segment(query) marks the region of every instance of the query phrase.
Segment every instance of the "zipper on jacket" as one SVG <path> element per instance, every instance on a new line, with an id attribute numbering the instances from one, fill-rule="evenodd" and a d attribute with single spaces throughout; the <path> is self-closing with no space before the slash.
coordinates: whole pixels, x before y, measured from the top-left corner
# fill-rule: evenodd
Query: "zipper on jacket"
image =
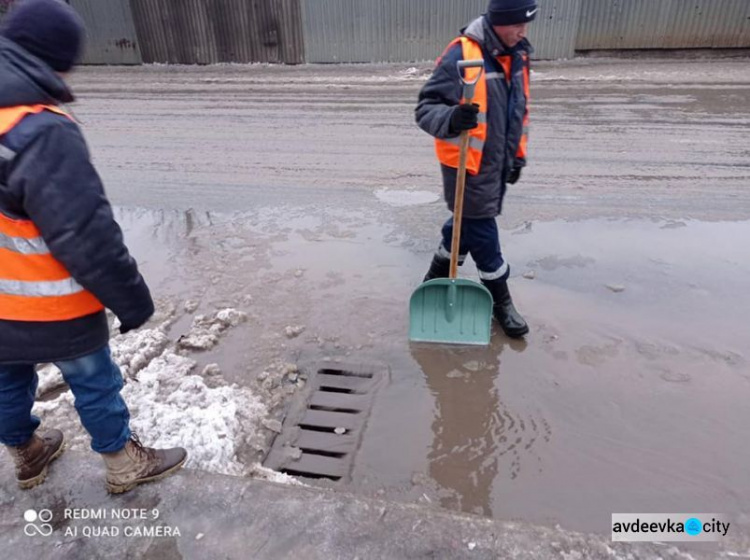
<path id="1" fill-rule="evenodd" d="M 504 185 L 507 175 L 506 165 L 507 159 L 507 150 L 509 127 L 511 120 L 511 96 L 513 92 L 512 83 L 515 55 L 504 55 L 506 56 L 510 56 L 510 65 L 507 75 L 505 67 L 500 60 L 502 56 L 497 56 L 495 61 L 499 65 L 505 79 L 503 80 L 506 93 L 507 102 L 506 107 L 506 125 L 503 144 L 502 166 L 501 179 Z"/>

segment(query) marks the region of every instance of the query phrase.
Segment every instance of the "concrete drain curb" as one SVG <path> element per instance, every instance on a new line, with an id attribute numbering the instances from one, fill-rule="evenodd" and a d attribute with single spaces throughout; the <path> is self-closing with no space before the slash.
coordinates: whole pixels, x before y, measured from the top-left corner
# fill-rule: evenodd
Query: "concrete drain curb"
<path id="1" fill-rule="evenodd" d="M 387 365 L 375 363 L 322 362 L 310 367 L 300 367 L 300 371 L 308 376 L 308 389 L 293 401 L 285 418 L 281 433 L 275 438 L 264 463 L 266 467 L 291 475 L 312 478 L 323 478 L 343 482 L 349 480 L 354 461 L 374 400 L 377 389 L 388 380 L 390 371 Z"/>

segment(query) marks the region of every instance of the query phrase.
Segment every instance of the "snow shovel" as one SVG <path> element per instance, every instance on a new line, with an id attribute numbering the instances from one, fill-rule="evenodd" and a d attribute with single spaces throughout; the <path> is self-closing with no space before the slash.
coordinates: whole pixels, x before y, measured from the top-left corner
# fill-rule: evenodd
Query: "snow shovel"
<path id="1" fill-rule="evenodd" d="M 489 291 L 482 285 L 467 279 L 458 279 L 457 275 L 469 139 L 469 131 L 462 131 L 460 135 L 460 150 L 454 208 L 454 219 L 449 278 L 434 279 L 421 284 L 410 297 L 410 323 L 409 336 L 411 341 L 449 344 L 488 345 L 490 340 L 493 300 Z M 483 70 L 483 60 L 458 61 L 458 72 L 461 77 L 463 69 L 473 69 L 474 78 L 470 81 L 462 77 L 464 103 L 471 103 L 474 96 L 474 90 Z"/>

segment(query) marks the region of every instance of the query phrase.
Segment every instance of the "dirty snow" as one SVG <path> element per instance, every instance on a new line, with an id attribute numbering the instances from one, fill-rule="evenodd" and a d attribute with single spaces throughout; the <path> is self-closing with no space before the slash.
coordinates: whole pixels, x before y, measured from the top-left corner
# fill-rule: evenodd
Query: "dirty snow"
<path id="1" fill-rule="evenodd" d="M 207 317 L 203 315 L 199 315 L 194 318 L 192 329 L 189 334 L 181 337 L 177 343 L 179 348 L 194 350 L 207 350 L 212 348 L 218 344 L 220 336 L 229 328 L 237 325 L 247 320 L 247 315 L 243 312 L 230 308 L 217 311 L 213 316 Z"/>
<path id="2" fill-rule="evenodd" d="M 294 338 L 300 335 L 305 329 L 305 327 L 301 325 L 296 325 L 290 326 L 285 327 L 284 332 L 287 338 Z"/>
<path id="3" fill-rule="evenodd" d="M 256 478 L 273 482 L 292 485 L 305 486 L 304 484 L 294 477 L 273 470 L 256 463 L 251 468 L 249 474 Z"/>
<path id="4" fill-rule="evenodd" d="M 115 336 L 110 343 L 113 360 L 120 366 L 123 376 L 127 379 L 145 367 L 158 356 L 164 353 L 170 343 L 168 336 L 162 329 L 149 329 L 140 331 L 132 331 L 124 335 Z"/>
<path id="5" fill-rule="evenodd" d="M 209 376 L 220 375 L 221 371 L 219 364 L 212 363 L 205 366 L 201 374 L 201 375 L 205 377 Z"/>
<path id="6" fill-rule="evenodd" d="M 200 376 L 196 372 L 197 361 L 178 353 L 179 346 L 169 340 L 166 323 L 159 327 L 135 331 L 113 337 L 110 342 L 113 357 L 120 367 L 126 383 L 121 393 L 131 412 L 131 429 L 139 434 L 146 445 L 157 447 L 185 446 L 189 452 L 188 467 L 229 475 L 258 475 L 266 479 L 287 483 L 290 477 L 269 474 L 256 465 L 245 465 L 238 458 L 239 448 L 262 448 L 264 437 L 264 424 L 269 424 L 269 410 L 258 395 L 248 389 L 224 382 L 219 364 L 207 364 Z M 87 448 L 90 440 L 75 413 L 72 392 L 66 391 L 52 401 L 36 403 L 35 413 L 41 416 L 45 424 L 63 429 L 71 446 L 75 448 Z M 193 340 L 211 334 L 217 339 L 222 333 L 246 319 L 245 314 L 234 309 L 223 309 L 210 317 L 200 316 L 195 318 L 191 332 L 182 339 Z M 60 372 L 53 366 L 46 366 L 40 370 L 40 393 L 62 383 Z M 280 368 L 279 375 L 283 375 L 295 368 Z M 206 384 L 204 376 L 211 376 L 212 386 Z"/>
<path id="7" fill-rule="evenodd" d="M 420 205 L 433 203 L 440 200 L 440 195 L 436 192 L 421 190 L 409 191 L 411 190 L 401 190 L 382 188 L 374 192 L 374 195 L 382 202 L 392 206 L 397 207 Z"/>
<path id="8" fill-rule="evenodd" d="M 52 364 L 45 364 L 37 369 L 38 381 L 37 396 L 41 396 L 62 386 L 64 383 L 60 370 Z"/>

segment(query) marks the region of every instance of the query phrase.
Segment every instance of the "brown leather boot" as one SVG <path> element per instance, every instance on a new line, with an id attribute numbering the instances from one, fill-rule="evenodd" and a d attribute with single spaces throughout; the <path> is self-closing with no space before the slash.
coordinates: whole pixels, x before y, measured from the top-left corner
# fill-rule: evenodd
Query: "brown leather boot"
<path id="1" fill-rule="evenodd" d="M 187 452 L 184 448 L 156 449 L 145 447 L 134 433 L 121 451 L 113 453 L 106 453 L 102 454 L 106 467 L 106 479 L 107 489 L 110 493 L 117 494 L 127 492 L 139 484 L 161 479 L 179 470 L 187 459 Z"/>
<path id="2" fill-rule="evenodd" d="M 16 478 L 21 489 L 30 489 L 42 483 L 46 478 L 49 464 L 62 454 L 64 450 L 64 435 L 60 430 L 53 429 L 34 433 L 28 442 L 20 446 L 6 446 L 15 462 Z"/>

